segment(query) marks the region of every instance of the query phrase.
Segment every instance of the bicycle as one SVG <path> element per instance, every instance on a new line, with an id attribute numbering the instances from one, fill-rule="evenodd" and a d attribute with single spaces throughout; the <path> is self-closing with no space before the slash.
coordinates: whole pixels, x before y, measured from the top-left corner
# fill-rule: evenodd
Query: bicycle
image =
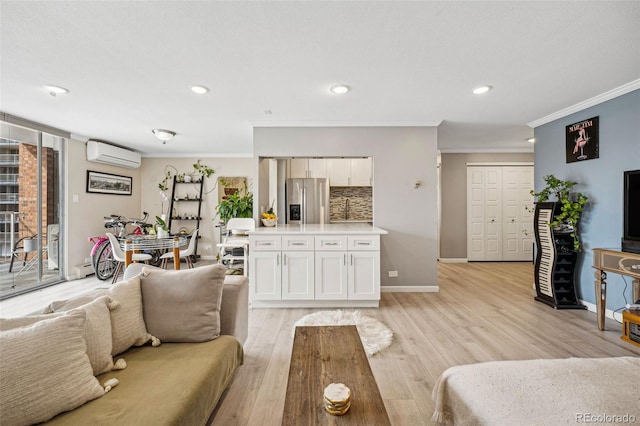
<path id="1" fill-rule="evenodd" d="M 117 263 L 113 257 L 110 242 L 106 235 L 88 237 L 88 241 L 93 244 L 91 251 L 91 263 L 97 278 L 101 280 L 106 280 L 112 277 L 117 267 Z M 103 218 L 106 222 L 104 226 L 108 229 L 112 229 L 118 238 L 124 238 L 129 235 L 142 235 L 147 233 L 147 228 L 154 226 L 145 222 L 148 217 L 148 212 L 144 212 L 144 218 L 127 218 L 123 216 L 113 215 Z M 160 257 L 162 253 L 156 250 L 148 252 L 153 256 L 150 264 L 157 266 L 161 263 Z M 127 233 L 126 229 L 127 225 L 136 225 L 131 233 Z"/>

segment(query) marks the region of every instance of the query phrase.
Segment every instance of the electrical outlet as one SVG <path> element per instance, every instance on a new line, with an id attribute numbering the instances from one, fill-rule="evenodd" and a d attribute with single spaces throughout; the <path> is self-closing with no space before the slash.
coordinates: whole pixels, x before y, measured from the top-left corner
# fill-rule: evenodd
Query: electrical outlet
<path id="1" fill-rule="evenodd" d="M 206 251 L 210 251 L 212 250 L 212 246 L 210 245 L 206 245 L 205 248 Z"/>
<path id="2" fill-rule="evenodd" d="M 398 271 L 388 271 L 388 277 L 393 278 L 398 277 Z"/>
<path id="3" fill-rule="evenodd" d="M 90 257 L 86 257 L 85 259 L 85 263 L 90 263 L 92 262 L 92 258 Z"/>

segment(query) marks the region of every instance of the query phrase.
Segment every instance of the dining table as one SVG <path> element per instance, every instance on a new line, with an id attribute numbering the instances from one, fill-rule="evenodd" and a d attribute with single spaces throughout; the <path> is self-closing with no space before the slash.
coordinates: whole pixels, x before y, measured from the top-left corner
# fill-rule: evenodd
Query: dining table
<path id="1" fill-rule="evenodd" d="M 173 250 L 174 264 L 174 270 L 180 270 L 180 248 L 186 246 L 188 242 L 188 238 L 183 235 L 171 235 L 167 237 L 161 237 L 150 235 L 134 235 L 120 241 L 125 253 L 125 267 L 132 263 L 132 254 L 135 252 L 140 252 L 150 250 Z"/>

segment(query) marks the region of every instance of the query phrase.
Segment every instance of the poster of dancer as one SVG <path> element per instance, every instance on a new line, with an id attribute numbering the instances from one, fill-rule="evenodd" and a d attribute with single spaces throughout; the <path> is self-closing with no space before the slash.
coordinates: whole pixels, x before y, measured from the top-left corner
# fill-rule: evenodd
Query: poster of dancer
<path id="1" fill-rule="evenodd" d="M 569 163 L 599 158 L 599 117 L 594 117 L 586 120 L 582 121 L 566 126 L 566 162 Z"/>

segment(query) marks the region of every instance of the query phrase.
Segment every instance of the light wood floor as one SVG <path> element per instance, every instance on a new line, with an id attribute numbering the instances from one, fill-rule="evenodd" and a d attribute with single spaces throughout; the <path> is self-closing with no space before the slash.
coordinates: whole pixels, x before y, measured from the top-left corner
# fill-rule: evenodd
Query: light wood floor
<path id="1" fill-rule="evenodd" d="M 363 310 L 366 314 L 382 321 L 394 331 L 394 342 L 391 347 L 369 358 L 370 363 L 392 423 L 396 425 L 430 425 L 433 408 L 431 394 L 436 378 L 449 366 L 487 361 L 543 358 L 640 356 L 640 348 L 620 340 L 620 324 L 608 319 L 606 332 L 597 330 L 595 314 L 582 310 L 555 310 L 533 299 L 533 265 L 529 263 L 439 264 L 439 293 L 383 293 L 380 308 Z M 212 425 L 280 425 L 284 403 L 293 336 L 292 326 L 300 317 L 315 310 L 308 309 L 251 309 L 249 317 L 249 336 L 245 344 L 245 360 L 218 408 Z"/>

